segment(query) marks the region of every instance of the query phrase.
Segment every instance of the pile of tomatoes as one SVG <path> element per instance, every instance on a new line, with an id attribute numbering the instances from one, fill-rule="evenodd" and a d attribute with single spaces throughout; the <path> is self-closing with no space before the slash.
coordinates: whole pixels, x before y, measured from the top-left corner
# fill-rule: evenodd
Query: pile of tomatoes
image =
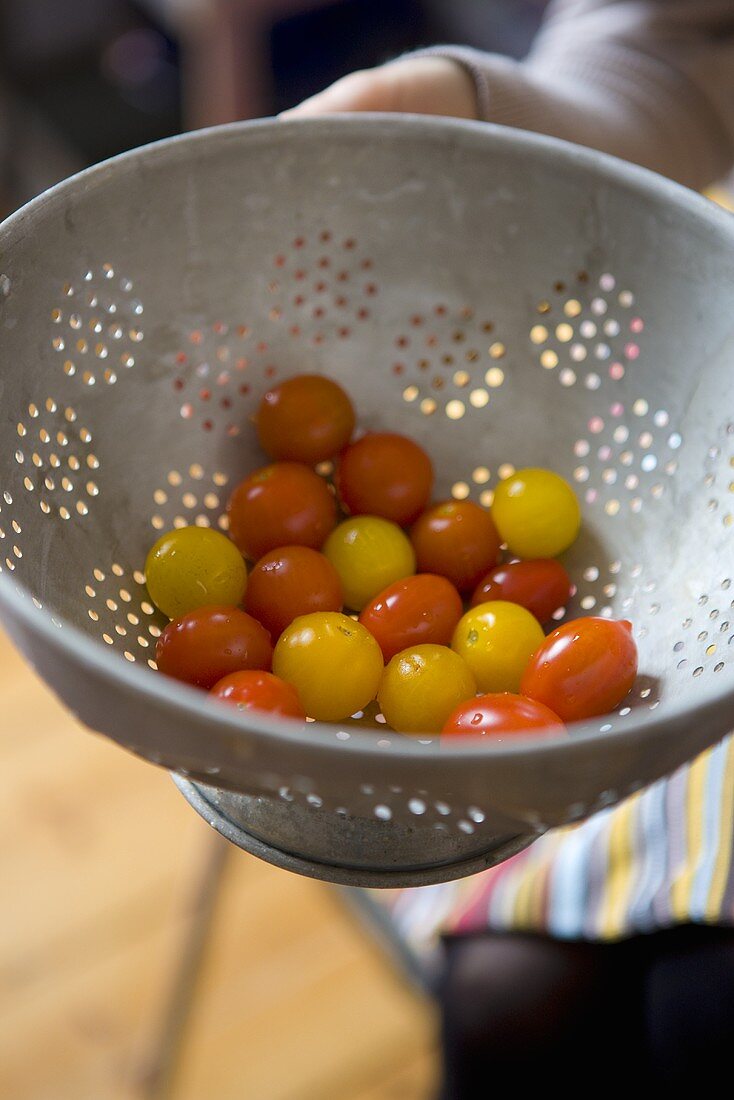
<path id="1" fill-rule="evenodd" d="M 543 627 L 573 594 L 572 581 L 557 557 L 575 541 L 581 521 L 577 499 L 567 482 L 544 469 L 522 469 L 498 484 L 490 513 L 469 500 L 430 503 L 435 475 L 430 457 L 415 441 L 396 433 L 372 432 L 353 440 L 356 416 L 350 398 L 336 382 L 322 376 L 298 375 L 264 394 L 255 419 L 259 442 L 272 463 L 254 471 L 234 489 L 228 503 L 229 537 L 208 528 L 186 527 L 162 535 L 146 560 L 146 580 L 152 601 L 172 620 L 159 637 L 156 656 L 159 670 L 239 707 L 301 720 L 342 721 L 376 702 L 389 726 L 402 733 L 478 734 L 497 738 L 518 731 L 560 732 L 568 722 L 604 714 L 622 702 L 636 677 L 637 655 L 630 624 L 592 616 L 568 622 L 545 635 Z M 333 485 L 314 467 L 334 462 Z"/>

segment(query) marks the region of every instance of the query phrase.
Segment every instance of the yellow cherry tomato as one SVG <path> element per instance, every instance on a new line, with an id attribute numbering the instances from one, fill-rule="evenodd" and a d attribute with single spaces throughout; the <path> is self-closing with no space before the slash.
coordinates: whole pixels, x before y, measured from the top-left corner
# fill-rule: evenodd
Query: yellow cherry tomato
<path id="1" fill-rule="evenodd" d="M 307 715 L 319 721 L 339 721 L 362 709 L 375 698 L 383 667 L 383 658 L 378 644 L 366 628 L 346 615 L 336 612 L 318 612 L 297 617 L 282 633 L 276 645 L 273 658 L 273 673 L 296 688 Z"/>
<path id="2" fill-rule="evenodd" d="M 414 573 L 416 565 L 414 550 L 409 539 L 396 524 L 379 517 L 365 515 L 351 518 L 338 525 L 328 538 L 322 551 L 335 568 L 341 580 L 345 605 L 357 613 L 381 591 L 396 581 Z"/>
<path id="3" fill-rule="evenodd" d="M 492 507 L 492 517 L 501 537 L 512 553 L 526 559 L 552 558 L 560 554 L 574 542 L 579 532 L 581 517 L 578 501 L 570 485 L 561 477 L 552 471 L 538 468 L 529 468 L 518 471 L 497 486 Z"/>
<path id="4" fill-rule="evenodd" d="M 426 733 L 439 732 L 451 713 L 461 702 L 465 702 L 477 693 L 475 678 L 465 660 L 446 646 L 431 644 L 425 644 L 405 649 L 392 658 L 383 673 L 378 693 L 378 700 L 382 713 L 392 728 L 402 733 Z"/>
<path id="5" fill-rule="evenodd" d="M 504 601 L 491 601 L 479 605 L 466 612 L 457 625 L 452 640 L 452 649 L 465 660 L 475 677 L 479 691 L 483 693 L 511 692 L 518 694 L 523 674 L 532 656 L 544 641 L 544 633 L 536 618 L 520 605 Z"/>
<path id="6" fill-rule="evenodd" d="M 207 528 L 189 526 L 170 531 L 160 537 L 148 553 L 145 565 L 146 584 L 152 601 L 169 618 L 176 619 L 199 607 L 210 605 L 239 606 L 245 591 L 247 576 L 245 563 L 238 549 L 225 535 Z"/>

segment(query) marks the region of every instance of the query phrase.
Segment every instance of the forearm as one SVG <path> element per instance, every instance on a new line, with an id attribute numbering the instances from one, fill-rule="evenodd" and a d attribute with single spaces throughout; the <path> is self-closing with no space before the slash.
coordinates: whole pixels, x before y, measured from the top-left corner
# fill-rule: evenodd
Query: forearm
<path id="1" fill-rule="evenodd" d="M 734 162 L 734 0 L 607 0 L 564 0 L 554 5 L 530 55 L 522 62 L 459 47 L 440 47 L 424 52 L 453 58 L 468 70 L 475 81 L 479 116 L 483 119 L 547 134 L 597 148 L 654 169 L 691 186 L 701 187 L 724 175 Z"/>

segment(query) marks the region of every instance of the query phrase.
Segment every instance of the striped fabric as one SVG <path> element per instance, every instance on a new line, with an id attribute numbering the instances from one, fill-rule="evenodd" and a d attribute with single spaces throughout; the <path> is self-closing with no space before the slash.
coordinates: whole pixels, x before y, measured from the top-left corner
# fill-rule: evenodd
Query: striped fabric
<path id="1" fill-rule="evenodd" d="M 609 941 L 682 923 L 734 923 L 734 862 L 731 855 L 734 836 L 734 733 L 668 778 L 614 807 L 600 812 L 582 824 L 552 831 L 506 863 L 469 879 L 428 887 L 375 893 L 375 900 L 388 908 L 398 930 L 418 954 L 429 954 L 441 933 L 461 934 L 485 929 L 545 932 L 557 938 Z"/>

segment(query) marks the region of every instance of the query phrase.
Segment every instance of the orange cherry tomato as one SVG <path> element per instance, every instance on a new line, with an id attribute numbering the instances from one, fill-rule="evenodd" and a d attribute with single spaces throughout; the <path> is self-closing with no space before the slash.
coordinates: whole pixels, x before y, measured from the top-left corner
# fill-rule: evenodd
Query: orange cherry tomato
<path id="1" fill-rule="evenodd" d="M 566 722 L 582 720 L 608 713 L 621 703 L 632 687 L 637 673 L 638 661 L 637 648 L 632 635 L 632 624 L 627 621 L 615 621 L 599 617 L 585 617 L 568 622 L 552 632 L 530 661 L 522 680 L 521 693 L 547 706 Z"/>
<path id="2" fill-rule="evenodd" d="M 497 562 L 500 548 L 500 538 L 489 513 L 471 501 L 448 501 L 433 506 L 420 517 L 411 530 L 411 537 L 416 553 L 417 567 L 420 572 L 437 573 L 447 578 L 462 592 L 472 589 L 486 572 Z"/>
<path id="3" fill-rule="evenodd" d="M 455 628 L 463 612 L 462 601 L 455 587 L 443 577 L 431 574 L 420 574 L 401 579 L 384 589 L 362 611 L 359 620 L 370 632 L 379 644 L 386 662 L 402 650 L 422 644 L 449 645 Z"/>
<path id="4" fill-rule="evenodd" d="M 255 561 L 271 550 L 288 545 L 304 545 L 318 550 L 336 523 L 336 501 L 326 482 L 306 466 L 297 463 L 281 462 L 260 468 L 251 474 L 235 488 L 229 500 L 228 509 L 231 537 L 242 553 Z"/>
<path id="5" fill-rule="evenodd" d="M 195 686 L 208 689 L 224 676 L 243 669 L 270 669 L 273 650 L 267 630 L 250 615 L 236 608 L 227 606 L 208 606 L 195 609 L 167 625 L 157 642 L 156 661 L 160 672 Z"/>
<path id="6" fill-rule="evenodd" d="M 242 711 L 257 711 L 266 712 L 282 717 L 304 720 L 306 716 L 295 688 L 278 677 L 266 671 L 249 670 L 233 673 L 219 680 L 211 689 L 212 696 L 235 706 Z"/>
<path id="7" fill-rule="evenodd" d="M 573 590 L 572 582 L 564 567 L 556 559 L 539 559 L 528 561 L 519 561 L 497 566 L 486 575 L 474 591 L 471 602 L 472 607 L 488 601 L 500 600 L 519 604 L 528 610 L 542 623 L 548 622 L 556 610 L 565 606 Z"/>
<path id="8" fill-rule="evenodd" d="M 531 699 L 511 693 L 495 693 L 482 695 L 461 704 L 452 712 L 441 731 L 443 735 L 477 735 L 501 742 L 510 739 L 517 734 L 533 732 L 546 736 L 565 732 L 566 726 L 548 707 Z"/>
<path id="9" fill-rule="evenodd" d="M 331 379 L 318 375 L 297 375 L 283 382 L 267 392 L 262 399 L 256 417 L 256 428 L 261 445 L 270 458 L 277 460 L 288 460 L 313 465 L 333 457 L 348 443 L 355 426 L 355 415 L 351 400 L 342 388 Z"/>
<path id="10" fill-rule="evenodd" d="M 287 546 L 271 551 L 260 558 L 250 573 L 245 598 L 245 609 L 269 631 L 274 641 L 297 616 L 319 611 L 342 611 L 342 591 L 340 579 L 334 567 L 323 554 L 306 546 Z"/>
<path id="11" fill-rule="evenodd" d="M 411 524 L 420 514 L 429 500 L 433 482 L 433 468 L 429 456 L 418 444 L 406 437 L 395 433 L 369 433 L 349 447 L 341 457 L 336 476 L 337 489 L 345 507 L 353 515 L 370 514 L 385 518 L 402 526 Z"/>

